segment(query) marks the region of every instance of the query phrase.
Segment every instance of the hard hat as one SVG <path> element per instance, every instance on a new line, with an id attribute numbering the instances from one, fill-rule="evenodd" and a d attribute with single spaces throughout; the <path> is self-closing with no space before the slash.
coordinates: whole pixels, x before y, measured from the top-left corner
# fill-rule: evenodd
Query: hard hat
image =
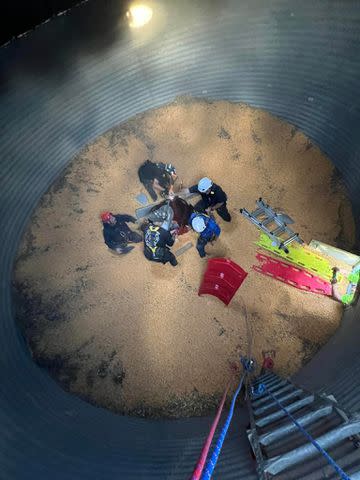
<path id="1" fill-rule="evenodd" d="M 193 229 L 198 233 L 202 233 L 206 228 L 206 224 L 203 216 L 199 215 L 196 215 L 192 220 L 191 224 Z"/>
<path id="2" fill-rule="evenodd" d="M 113 216 L 111 212 L 107 211 L 102 213 L 101 213 L 100 217 L 103 222 L 109 222 Z"/>
<path id="3" fill-rule="evenodd" d="M 198 188 L 199 192 L 203 193 L 207 191 L 213 184 L 212 180 L 207 177 L 203 177 L 198 183 Z"/>

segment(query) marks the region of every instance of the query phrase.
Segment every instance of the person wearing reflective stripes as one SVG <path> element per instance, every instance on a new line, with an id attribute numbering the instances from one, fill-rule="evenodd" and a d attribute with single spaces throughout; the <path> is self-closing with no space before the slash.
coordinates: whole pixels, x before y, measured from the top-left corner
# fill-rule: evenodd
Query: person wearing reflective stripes
<path id="1" fill-rule="evenodd" d="M 219 236 L 221 232 L 220 228 L 217 224 L 214 219 L 205 214 L 197 212 L 191 214 L 189 219 L 189 223 L 195 232 L 199 233 L 196 247 L 199 253 L 202 258 L 206 256 L 205 246 L 210 242 L 215 241 Z"/>
<path id="2" fill-rule="evenodd" d="M 174 238 L 168 230 L 162 226 L 157 225 L 151 222 L 149 222 L 143 226 L 144 236 L 144 255 L 148 260 L 165 264 L 168 262 L 174 267 L 178 263 L 174 254 L 170 251 L 170 247 L 174 244 Z"/>

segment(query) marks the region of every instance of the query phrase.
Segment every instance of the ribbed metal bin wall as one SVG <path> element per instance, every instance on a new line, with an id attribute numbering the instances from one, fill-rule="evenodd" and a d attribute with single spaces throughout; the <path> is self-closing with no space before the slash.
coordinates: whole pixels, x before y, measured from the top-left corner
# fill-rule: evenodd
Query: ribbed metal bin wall
<path id="1" fill-rule="evenodd" d="M 157 422 L 116 416 L 91 406 L 65 393 L 44 373 L 34 365 L 14 325 L 11 292 L 12 266 L 19 240 L 31 213 L 43 193 L 71 159 L 85 144 L 113 126 L 140 112 L 166 104 L 179 95 L 187 94 L 192 96 L 243 102 L 266 109 L 295 125 L 309 136 L 327 154 L 342 173 L 350 193 L 357 217 L 360 210 L 360 107 L 359 84 L 360 18 L 358 1 L 316 0 L 293 1 L 277 0 L 168 1 L 158 2 L 154 12 L 154 23 L 160 30 L 150 38 L 140 31 L 129 32 L 119 24 L 119 2 L 98 0 L 84 4 L 40 27 L 30 34 L 1 49 L 0 106 L 1 143 L 0 196 L 1 239 L 0 356 L 0 479 L 47 479 L 182 479 L 186 478 L 198 454 L 210 421 L 206 418 Z M 215 477 L 223 479 L 252 478 L 254 471 L 245 440 L 244 419 L 240 414 L 234 423 Z"/>

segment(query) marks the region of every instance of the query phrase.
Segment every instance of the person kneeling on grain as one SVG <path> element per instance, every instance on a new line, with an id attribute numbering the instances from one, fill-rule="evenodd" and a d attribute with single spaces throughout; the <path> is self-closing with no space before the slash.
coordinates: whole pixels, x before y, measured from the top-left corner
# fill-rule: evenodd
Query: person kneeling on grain
<path id="1" fill-rule="evenodd" d="M 135 246 L 129 246 L 128 243 L 140 243 L 142 240 L 142 236 L 138 233 L 131 230 L 128 226 L 126 222 L 136 223 L 136 219 L 130 215 L 124 214 L 113 215 L 111 212 L 106 211 L 101 214 L 101 219 L 103 223 L 103 232 L 105 244 L 111 249 L 120 254 L 124 254 L 130 252 Z"/>

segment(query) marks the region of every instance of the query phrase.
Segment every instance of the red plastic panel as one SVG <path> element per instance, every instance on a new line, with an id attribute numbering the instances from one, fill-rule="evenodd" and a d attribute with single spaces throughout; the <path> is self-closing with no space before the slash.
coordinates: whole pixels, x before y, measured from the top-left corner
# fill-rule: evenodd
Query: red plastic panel
<path id="1" fill-rule="evenodd" d="M 247 274 L 241 267 L 229 259 L 221 258 L 208 259 L 207 267 L 197 295 L 209 294 L 217 297 L 224 303 L 228 305 L 238 289 L 246 278 Z"/>
<path id="2" fill-rule="evenodd" d="M 331 284 L 320 278 L 295 266 L 259 253 L 255 257 L 261 262 L 261 266 L 253 265 L 253 269 L 258 272 L 272 277 L 287 284 L 299 289 L 319 294 L 330 296 L 332 295 L 332 291 Z"/>

